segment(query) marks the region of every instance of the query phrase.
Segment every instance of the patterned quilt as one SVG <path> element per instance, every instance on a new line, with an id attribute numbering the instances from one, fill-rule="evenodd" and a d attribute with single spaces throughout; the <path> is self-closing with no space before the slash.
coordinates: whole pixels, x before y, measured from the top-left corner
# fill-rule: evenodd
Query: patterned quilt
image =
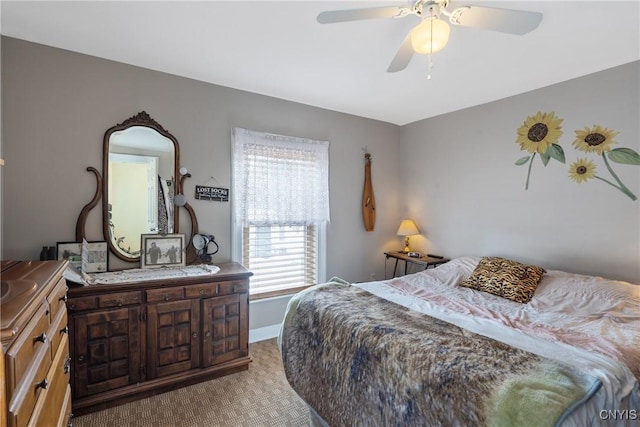
<path id="1" fill-rule="evenodd" d="M 565 416 L 595 393 L 601 385 L 600 381 L 569 366 L 529 353 L 382 299 L 356 287 L 342 284 L 317 285 L 300 293 L 291 300 L 283 325 L 281 340 L 283 362 L 287 379 L 296 392 L 332 427 L 345 426 L 551 426 L 561 423 Z"/>

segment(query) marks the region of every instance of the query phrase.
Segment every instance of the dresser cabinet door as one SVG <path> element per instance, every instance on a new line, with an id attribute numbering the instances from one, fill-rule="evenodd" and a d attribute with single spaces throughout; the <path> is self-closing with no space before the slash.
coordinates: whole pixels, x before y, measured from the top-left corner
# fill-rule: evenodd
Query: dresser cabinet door
<path id="1" fill-rule="evenodd" d="M 203 335 L 202 339 L 203 347 L 203 367 L 211 366 L 248 355 L 248 294 L 244 293 L 206 299 L 202 300 L 203 308 Z"/>
<path id="2" fill-rule="evenodd" d="M 147 358 L 148 362 L 147 373 L 147 379 L 159 377 L 190 370 L 199 366 L 199 300 L 181 300 L 154 304 L 148 304 L 147 309 L 148 316 L 147 327 Z"/>
<path id="3" fill-rule="evenodd" d="M 73 316 L 74 339 L 74 356 L 73 371 L 74 397 L 84 397 L 140 382 L 140 311 L 139 306 L 134 307 L 100 311 L 83 314 L 77 314 Z"/>

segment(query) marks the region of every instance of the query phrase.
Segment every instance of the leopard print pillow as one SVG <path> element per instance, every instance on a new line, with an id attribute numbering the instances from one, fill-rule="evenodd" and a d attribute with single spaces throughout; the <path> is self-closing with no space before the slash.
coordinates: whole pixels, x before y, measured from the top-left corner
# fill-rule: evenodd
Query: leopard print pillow
<path id="1" fill-rule="evenodd" d="M 527 303 L 531 300 L 540 281 L 543 275 L 546 271 L 542 268 L 537 266 L 523 264 L 513 261 L 498 257 L 485 257 L 480 260 L 478 265 L 469 278 L 460 283 L 460 286 L 466 287 L 485 292 L 517 302 L 523 303 Z"/>

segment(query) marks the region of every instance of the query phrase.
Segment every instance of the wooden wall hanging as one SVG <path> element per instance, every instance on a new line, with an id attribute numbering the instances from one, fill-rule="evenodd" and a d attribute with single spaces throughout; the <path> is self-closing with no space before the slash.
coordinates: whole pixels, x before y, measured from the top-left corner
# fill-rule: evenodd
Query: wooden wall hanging
<path id="1" fill-rule="evenodd" d="M 374 229 L 376 217 L 375 206 L 375 200 L 371 177 L 371 156 L 369 153 L 365 153 L 365 175 L 362 202 L 363 221 L 365 226 L 365 231 L 373 231 Z"/>

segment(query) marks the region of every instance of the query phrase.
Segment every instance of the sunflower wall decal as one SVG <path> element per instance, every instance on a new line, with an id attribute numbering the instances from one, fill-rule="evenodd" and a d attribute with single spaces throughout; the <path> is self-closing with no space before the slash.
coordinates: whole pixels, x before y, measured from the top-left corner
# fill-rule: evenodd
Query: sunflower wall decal
<path id="1" fill-rule="evenodd" d="M 596 174 L 596 167 L 593 161 L 582 158 L 573 163 L 569 169 L 569 177 L 577 183 L 582 183 L 594 178 L 602 181 L 617 189 L 633 200 L 637 200 L 637 198 L 623 183 L 613 169 L 609 161 L 621 164 L 634 165 L 640 165 L 640 155 L 635 151 L 629 148 L 611 148 L 612 144 L 619 143 L 613 139 L 620 133 L 613 130 L 595 124 L 592 128 L 586 127 L 582 130 L 575 130 L 576 139 L 572 143 L 575 149 L 588 153 L 595 153 L 602 158 L 606 168 L 613 179 L 615 183 Z"/>
<path id="2" fill-rule="evenodd" d="M 591 160 L 580 158 L 571 165 L 569 169 L 569 175 L 571 179 L 578 183 L 585 182 L 592 178 L 596 177 L 596 165 Z"/>
<path id="3" fill-rule="evenodd" d="M 518 136 L 516 142 L 520 144 L 521 150 L 529 152 L 530 154 L 517 160 L 514 164 L 520 166 L 529 163 L 525 187 L 526 191 L 529 186 L 530 177 L 533 161 L 538 153 L 544 166 L 547 166 L 551 158 L 555 159 L 561 163 L 565 164 L 565 157 L 563 149 L 557 142 L 562 134 L 561 125 L 563 119 L 556 117 L 554 112 L 546 113 L 538 112 L 537 114 L 527 117 L 522 126 L 518 127 L 517 134 Z"/>
<path id="4" fill-rule="evenodd" d="M 610 162 L 629 165 L 640 165 L 640 155 L 632 149 L 622 147 L 612 148 L 612 144 L 619 144 L 615 139 L 620 133 L 599 125 L 594 126 L 575 131 L 575 139 L 572 144 L 576 150 L 601 157 L 607 170 L 612 178 L 608 179 L 598 175 L 596 165 L 593 161 L 586 158 L 579 158 L 569 166 L 569 178 L 575 182 L 580 184 L 593 179 L 597 179 L 615 188 L 634 201 L 638 199 L 624 184 L 613 169 Z M 517 130 L 517 136 L 516 143 L 520 144 L 521 150 L 526 151 L 530 154 L 517 160 L 514 165 L 521 166 L 528 163 L 528 167 L 525 190 L 528 190 L 532 167 L 535 158 L 538 154 L 544 166 L 548 165 L 550 159 L 554 159 L 561 163 L 565 164 L 565 152 L 558 142 L 563 133 L 561 126 L 563 119 L 556 117 L 554 112 L 538 112 L 537 114 L 529 116 Z"/>

